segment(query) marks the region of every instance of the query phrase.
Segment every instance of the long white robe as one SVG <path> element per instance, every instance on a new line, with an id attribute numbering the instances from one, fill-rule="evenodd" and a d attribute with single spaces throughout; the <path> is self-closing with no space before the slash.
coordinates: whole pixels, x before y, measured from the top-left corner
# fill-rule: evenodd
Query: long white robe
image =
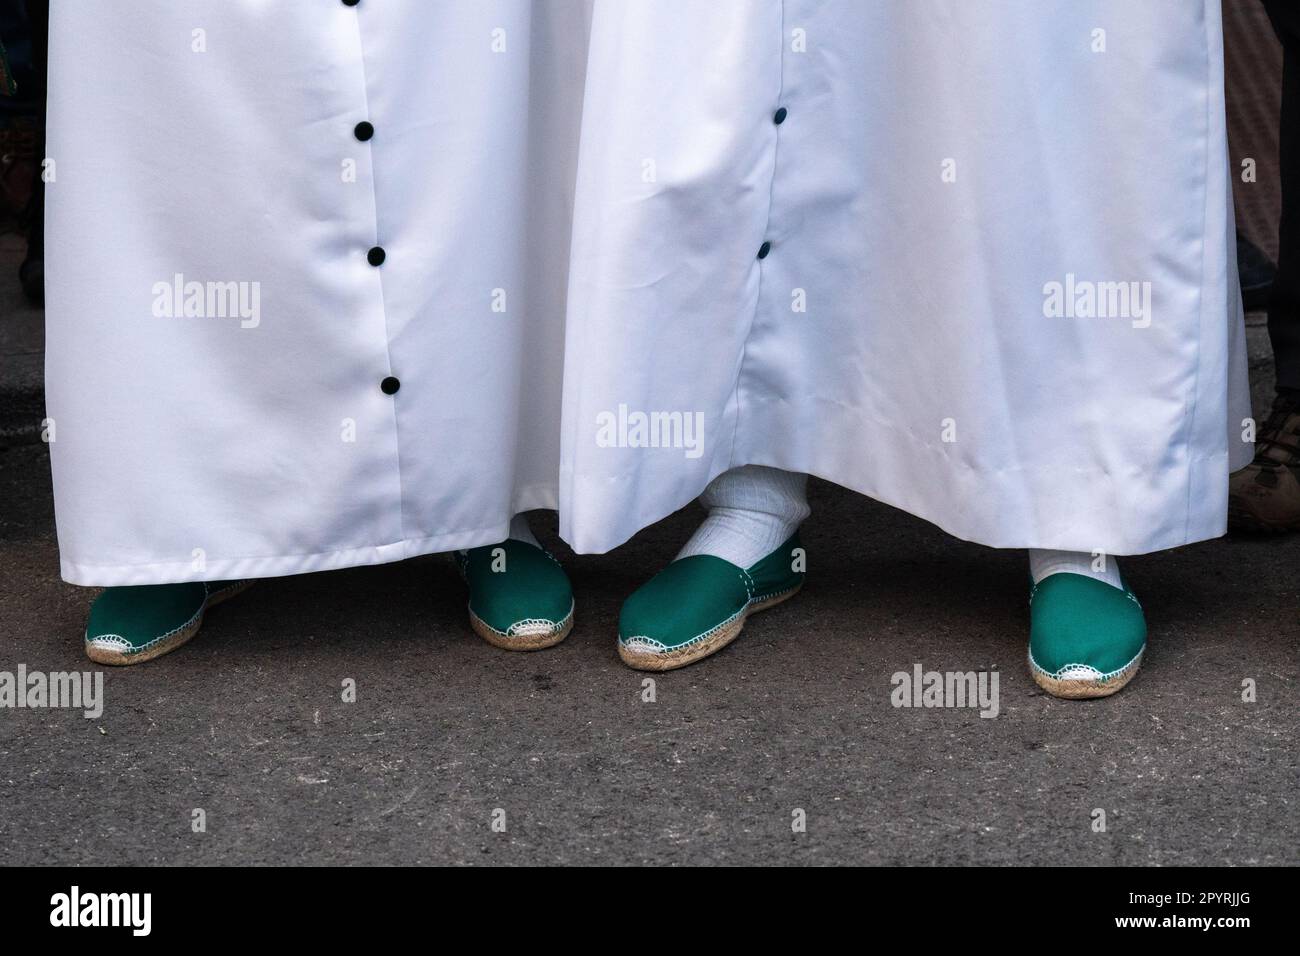
<path id="1" fill-rule="evenodd" d="M 48 187 L 47 410 L 55 425 L 52 462 L 63 577 L 73 583 L 107 585 L 276 575 L 380 562 L 501 540 L 515 511 L 556 506 L 567 251 L 589 13 L 586 0 L 495 0 L 485 3 L 222 0 L 55 0 L 52 8 L 49 154 L 57 174 Z M 201 315 L 166 315 L 170 286 L 201 283 Z M 243 283 L 245 310 L 208 300 L 208 284 Z M 376 245 L 387 253 L 379 268 L 367 260 Z M 375 130 L 364 142 L 353 131 L 364 121 Z M 380 386 L 391 375 L 400 387 L 390 396 Z"/>
<path id="2" fill-rule="evenodd" d="M 1136 553 L 1177 546 L 1224 532 L 1228 472 L 1250 460 L 1242 424 L 1249 411 L 1228 175 L 1219 0 L 721 0 L 635 0 L 597 4 L 592 31 L 568 309 L 560 528 L 578 551 L 603 551 L 696 497 L 715 474 L 749 462 L 820 475 L 987 545 Z M 677 420 L 703 423 L 703 442 L 675 438 Z"/>
<path id="3" fill-rule="evenodd" d="M 277 575 L 385 561 L 501 540 L 516 510 L 560 507 L 562 534 L 580 551 L 605 551 L 690 500 L 721 470 L 751 462 L 822 475 L 986 544 L 1135 552 L 1169 547 L 1222 533 L 1228 469 L 1250 454 L 1238 434 L 1246 390 L 1232 249 L 1218 4 L 1207 0 L 983 0 L 528 0 L 269 3 L 255 0 L 138 1 L 127 16 L 109 0 L 54 0 L 51 56 L 47 399 L 63 577 L 101 585 Z M 1104 315 L 1086 315 L 1086 289 L 1102 292 Z M 1053 316 L 1052 282 L 1072 295 Z M 636 430 L 655 413 L 656 439 Z"/>

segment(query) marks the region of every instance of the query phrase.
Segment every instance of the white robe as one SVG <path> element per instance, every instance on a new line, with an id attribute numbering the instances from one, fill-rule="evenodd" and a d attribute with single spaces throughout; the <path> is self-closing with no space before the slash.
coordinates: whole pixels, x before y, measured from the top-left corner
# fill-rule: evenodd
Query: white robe
<path id="1" fill-rule="evenodd" d="M 1250 456 L 1238 433 L 1246 408 L 1223 112 L 1221 31 L 1217 1 L 593 0 L 430 2 L 292 3 L 140 0 L 127 17 L 109 0 L 54 0 L 51 50 L 47 399 L 63 577 L 73 583 L 103 585 L 278 575 L 385 561 L 501 540 L 516 510 L 560 507 L 562 535 L 580 551 L 605 551 L 694 498 L 716 473 L 750 462 L 817 474 L 988 544 L 1140 553 L 1221 534 L 1229 468 Z M 1052 285 L 1102 292 L 1102 316 L 1077 297 L 1052 316 Z M 637 416 L 656 414 L 657 440 L 636 431 Z"/>
<path id="2" fill-rule="evenodd" d="M 593 23 L 570 276 L 560 517 L 563 536 L 579 551 L 603 551 L 692 500 L 715 474 L 748 463 L 812 473 L 923 517 L 957 536 L 994 546 L 1139 553 L 1218 536 L 1225 530 L 1228 473 L 1250 459 L 1244 335 L 1236 273 L 1223 93 L 1222 27 L 1218 0 L 728 0 L 598 3 Z M 704 423 L 703 446 L 671 441 L 674 415 Z M 631 417 L 657 414 L 659 447 L 642 448 Z M 1087 289 L 1102 295 L 1104 307 L 1087 308 Z"/>
<path id="3" fill-rule="evenodd" d="M 382 562 L 502 540 L 516 510 L 557 507 L 564 295 L 589 8 L 587 0 L 465 2 L 297 0 L 132 0 L 55 0 L 52 8 L 49 152 L 57 173 L 48 190 L 47 411 L 55 426 L 52 460 L 62 575 L 73 583 L 107 585 L 268 576 Z M 204 285 L 202 316 L 158 315 L 157 301 L 177 275 Z M 260 296 L 255 318 L 206 299 L 207 283 L 233 283 Z M 353 134 L 361 121 L 375 128 L 367 142 Z M 375 245 L 387 253 L 379 268 L 367 260 Z M 380 389 L 390 375 L 401 384 L 392 396 Z"/>

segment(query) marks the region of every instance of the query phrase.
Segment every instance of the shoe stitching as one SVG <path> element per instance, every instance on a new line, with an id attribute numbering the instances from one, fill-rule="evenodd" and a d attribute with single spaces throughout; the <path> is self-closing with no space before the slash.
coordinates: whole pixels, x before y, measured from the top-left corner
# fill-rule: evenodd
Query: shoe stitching
<path id="1" fill-rule="evenodd" d="M 756 596 L 752 599 L 751 603 L 759 603 L 784 594 L 798 590 L 802 583 L 802 582 L 780 590 Z"/>
<path id="2" fill-rule="evenodd" d="M 709 638 L 729 625 L 746 612 L 754 605 L 797 589 L 797 584 L 784 589 L 758 596 L 754 595 L 756 584 L 748 569 L 737 567 L 741 581 L 747 592 L 747 604 L 730 617 L 706 631 L 670 648 L 667 644 L 644 635 L 636 635 L 626 638 L 620 637 L 619 642 L 628 648 L 635 644 L 655 646 L 659 653 L 670 653 L 684 649 Z"/>
<path id="3" fill-rule="evenodd" d="M 207 606 L 206 598 L 191 618 L 171 631 L 157 637 L 142 645 L 134 645 L 118 634 L 102 635 L 106 639 L 115 638 L 124 642 L 134 649 L 126 653 L 133 654 L 139 653 L 182 631 L 194 623 L 196 619 L 200 618 Z M 87 631 L 85 635 L 85 642 L 92 645 L 102 639 L 98 636 L 92 639 Z"/>
<path id="4" fill-rule="evenodd" d="M 489 624 L 473 609 L 472 604 L 468 606 L 469 613 L 487 629 L 494 634 L 504 638 L 509 638 L 521 636 L 513 633 L 514 629 L 524 625 L 540 623 L 550 625 L 554 632 L 562 629 L 573 617 L 576 607 L 576 601 L 571 600 L 571 606 L 564 618 L 557 622 L 540 618 L 528 618 L 512 623 L 507 631 L 502 631 Z"/>
<path id="5" fill-rule="evenodd" d="M 670 653 L 685 649 L 711 637 L 728 626 L 747 612 L 751 605 L 748 601 L 745 606 L 735 613 L 709 630 L 701 633 L 680 644 L 675 645 L 670 648 L 665 644 L 645 635 L 638 635 L 627 638 L 620 638 L 620 642 L 626 645 L 632 642 L 647 642 L 655 644 L 663 648 Z"/>
<path id="6" fill-rule="evenodd" d="M 115 634 L 105 634 L 95 637 L 92 642 L 87 636 L 87 643 L 98 644 L 115 644 L 129 649 L 134 646 L 125 637 Z"/>
<path id="7" fill-rule="evenodd" d="M 1089 665 L 1075 663 L 1064 665 L 1055 672 L 1049 672 L 1035 661 L 1031 647 L 1028 653 L 1029 663 L 1036 672 L 1052 680 L 1063 680 L 1062 675 L 1069 671 L 1077 669 L 1094 672 L 1097 676 L 1088 678 L 1086 682 L 1097 683 L 1105 683 L 1121 675 L 1140 660 L 1145 650 L 1146 642 L 1131 660 L 1119 668 L 1109 672 L 1104 673 Z"/>
<path id="8" fill-rule="evenodd" d="M 670 648 L 664 643 L 646 636 L 636 636 L 620 641 L 628 648 L 634 647 L 647 646 L 655 648 L 657 653 L 669 652 Z"/>
<path id="9" fill-rule="evenodd" d="M 747 593 L 747 600 L 752 603 L 754 594 L 754 580 L 746 568 L 738 568 L 741 578 L 741 583 L 745 586 Z"/>
<path id="10" fill-rule="evenodd" d="M 706 631 L 680 644 L 670 647 L 664 643 L 644 635 L 637 635 L 626 638 L 619 637 L 620 643 L 630 647 L 633 643 L 652 645 L 664 652 L 669 653 L 684 649 L 709 638 L 736 620 L 736 618 L 746 613 L 754 605 L 763 601 L 798 589 L 799 585 L 793 585 L 790 587 L 757 597 L 751 597 L 744 607 L 730 617 Z"/>

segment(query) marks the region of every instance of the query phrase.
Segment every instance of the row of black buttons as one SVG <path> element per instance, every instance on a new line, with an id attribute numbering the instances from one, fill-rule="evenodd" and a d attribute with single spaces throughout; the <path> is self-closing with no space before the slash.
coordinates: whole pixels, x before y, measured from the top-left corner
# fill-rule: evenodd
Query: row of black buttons
<path id="1" fill-rule="evenodd" d="M 356 124 L 353 131 L 355 138 L 360 142 L 368 142 L 375 136 L 375 126 L 370 121 L 361 121 Z M 374 246 L 367 251 L 367 262 L 374 267 L 380 267 L 386 259 L 386 252 L 382 246 Z M 381 391 L 387 395 L 394 395 L 400 388 L 401 384 L 399 379 L 391 375 L 383 378 L 380 384 Z M 350 7 L 356 7 L 361 0 L 342 0 L 344 5 Z"/>
<path id="2" fill-rule="evenodd" d="M 781 125 L 786 119 L 788 115 L 788 110 L 784 107 L 778 108 L 773 116 L 773 121 L 775 125 Z M 764 241 L 761 245 L 756 256 L 760 260 L 765 259 L 771 251 L 771 241 Z"/>
<path id="3" fill-rule="evenodd" d="M 374 134 L 374 128 L 371 123 L 363 121 L 357 124 L 354 131 L 356 138 L 363 142 L 370 140 Z M 368 251 L 367 260 L 374 268 L 382 265 L 386 258 L 386 252 L 381 246 L 375 246 Z M 400 388 L 400 382 L 395 376 L 386 376 L 381 383 L 381 390 L 388 395 L 394 395 Z M 771 251 L 771 241 L 764 241 L 759 248 L 757 256 L 759 260 L 765 259 Z M 784 122 L 788 114 L 786 107 L 781 107 L 775 113 L 773 119 L 775 124 L 779 125 Z M 343 0 L 345 5 L 355 6 L 360 0 Z"/>

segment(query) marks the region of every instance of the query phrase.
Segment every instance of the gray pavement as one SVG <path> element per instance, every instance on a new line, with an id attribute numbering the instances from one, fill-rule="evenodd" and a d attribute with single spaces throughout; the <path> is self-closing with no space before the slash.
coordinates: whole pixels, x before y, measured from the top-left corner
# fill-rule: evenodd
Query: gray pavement
<path id="1" fill-rule="evenodd" d="M 463 589 L 446 558 L 272 580 L 213 612 L 198 638 L 175 654 L 140 667 L 104 670 L 105 710 L 97 720 L 69 710 L 0 710 L 0 864 L 465 863 L 865 863 L 1294 864 L 1300 861 L 1297 647 L 1300 626 L 1300 537 L 1217 541 L 1124 562 L 1152 623 L 1145 669 L 1118 697 L 1092 702 L 1062 702 L 1041 694 L 1025 669 L 1025 557 L 957 541 L 915 518 L 820 482 L 813 484 L 809 583 L 799 599 L 755 617 L 735 645 L 702 664 L 656 677 L 655 702 L 643 702 L 643 676 L 622 667 L 612 648 L 620 600 L 673 554 L 700 514 L 693 507 L 646 531 L 612 555 L 576 557 L 557 543 L 579 594 L 578 627 L 566 643 L 548 652 L 508 655 L 476 639 L 465 622 Z M 0 451 L 0 671 L 91 669 L 78 644 L 91 592 L 59 581 L 46 446 L 21 440 Z M 998 670 L 1001 711 L 991 720 L 972 710 L 894 709 L 890 676 L 919 664 L 931 670 Z M 1261 394 L 1268 388 L 1266 347 L 1257 319 L 1251 332 Z M 1240 699 L 1245 678 L 1258 685 L 1254 704 Z M 356 703 L 341 701 L 344 680 L 356 681 Z M 1106 811 L 1106 832 L 1093 832 L 1093 810 Z M 540 516 L 546 542 L 555 544 L 551 517 Z M 193 832 L 194 811 L 205 811 L 206 832 Z M 806 832 L 792 832 L 795 811 L 806 813 Z"/>

